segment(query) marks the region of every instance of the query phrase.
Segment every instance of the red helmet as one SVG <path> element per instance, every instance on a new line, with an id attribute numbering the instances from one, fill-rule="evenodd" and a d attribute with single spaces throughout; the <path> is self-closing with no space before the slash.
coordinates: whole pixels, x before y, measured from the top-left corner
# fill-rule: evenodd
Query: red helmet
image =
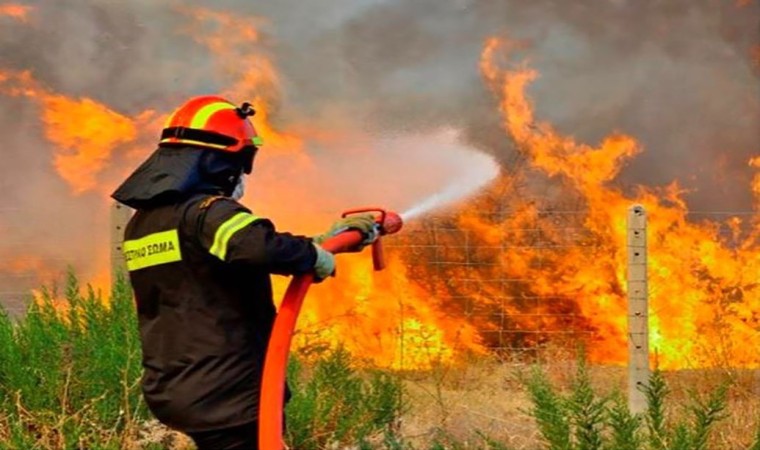
<path id="1" fill-rule="evenodd" d="M 246 148 L 261 146 L 263 142 L 256 132 L 248 117 L 256 114 L 249 103 L 244 103 L 239 108 L 219 96 L 200 96 L 191 99 L 171 114 L 166 123 L 162 132 L 159 145 L 164 146 L 181 144 L 236 153 Z"/>

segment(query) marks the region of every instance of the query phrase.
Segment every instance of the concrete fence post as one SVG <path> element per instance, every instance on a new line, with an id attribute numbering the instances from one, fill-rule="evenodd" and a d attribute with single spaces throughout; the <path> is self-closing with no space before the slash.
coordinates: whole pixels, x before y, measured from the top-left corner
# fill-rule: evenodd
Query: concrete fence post
<path id="1" fill-rule="evenodd" d="M 646 410 L 646 397 L 640 389 L 648 384 L 650 374 L 648 326 L 647 236 L 647 218 L 645 208 L 641 205 L 633 205 L 628 209 L 627 232 L 627 263 L 628 309 L 628 392 L 629 407 L 632 413 L 640 413 Z"/>
<path id="2" fill-rule="evenodd" d="M 120 275 L 126 275 L 126 262 L 123 254 L 122 247 L 124 239 L 124 231 L 131 216 L 131 211 L 128 207 L 115 201 L 111 207 L 110 221 L 111 249 L 111 284 L 114 286 Z"/>

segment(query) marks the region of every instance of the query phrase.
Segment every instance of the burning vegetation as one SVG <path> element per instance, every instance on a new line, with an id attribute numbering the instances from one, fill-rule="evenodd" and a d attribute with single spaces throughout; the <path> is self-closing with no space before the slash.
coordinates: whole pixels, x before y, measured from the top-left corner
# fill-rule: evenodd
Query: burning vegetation
<path id="1" fill-rule="evenodd" d="M 50 237 L 35 241 L 23 254 L 13 247 L 0 247 L 3 259 L 36 261 L 0 265 L 0 271 L 24 269 L 49 274 L 59 257 L 49 251 L 53 241 L 61 254 L 92 253 L 92 260 L 79 269 L 100 280 L 108 270 L 105 220 L 85 220 L 82 213 L 105 217 L 107 195 L 116 182 L 153 150 L 158 133 L 172 107 L 187 96 L 212 90 L 233 99 L 252 100 L 258 112 L 253 119 L 265 142 L 245 201 L 284 229 L 315 234 L 345 208 L 373 202 L 404 209 L 451 183 L 435 173 L 457 173 L 457 167 L 472 164 L 469 155 L 451 161 L 437 155 L 410 169 L 409 157 L 383 158 L 387 136 L 410 134 L 428 136 L 454 129 L 453 144 L 488 155 L 499 164 L 498 176 L 467 201 L 410 224 L 411 232 L 395 240 L 387 272 L 374 273 L 366 257 L 340 256 L 338 277 L 314 289 L 306 303 L 297 342 L 304 350 L 341 342 L 349 351 L 383 366 L 412 368 L 455 359 L 469 352 L 531 350 L 583 340 L 595 362 L 624 363 L 626 356 L 626 213 L 632 203 L 642 203 L 649 211 L 651 334 L 662 367 L 760 366 L 756 349 L 760 346 L 760 218 L 760 169 L 757 129 L 760 113 L 756 76 L 746 56 L 757 45 L 740 32 L 749 23 L 737 15 L 731 24 L 715 24 L 710 8 L 675 2 L 693 10 L 701 33 L 720 58 L 712 89 L 725 89 L 724 95 L 709 92 L 698 74 L 692 46 L 666 31 L 668 24 L 687 35 L 693 26 L 664 11 L 639 22 L 654 40 L 649 48 L 607 29 L 589 30 L 569 2 L 535 2 L 571 10 L 561 14 L 515 3 L 474 1 L 462 12 L 451 6 L 429 5 L 442 30 L 429 30 L 420 13 L 394 3 L 367 7 L 351 16 L 320 20 L 307 30 L 286 6 L 267 6 L 252 16 L 247 2 L 234 2 L 236 11 L 197 8 L 141 11 L 155 14 L 143 22 L 121 7 L 92 6 L 76 18 L 63 16 L 61 31 L 73 31 L 83 20 L 128 23 L 112 30 L 113 48 L 78 48 L 79 54 L 113 51 L 143 67 L 137 70 L 112 60 L 70 73 L 39 42 L 46 42 L 29 18 L 31 6 L 0 4 L 0 22 L 10 16 L 16 33 L 29 33 L 32 49 L 13 47 L 10 32 L 1 30 L 0 47 L 15 50 L 11 63 L 0 62 L 0 95 L 22 115 L 0 106 L 0 122 L 18 161 L 28 161 L 25 152 L 42 152 L 48 160 L 26 165 L 29 190 L 13 190 L 14 208 L 44 201 L 81 202 L 72 231 L 61 234 L 35 223 L 31 228 Z M 534 20 L 539 32 L 518 42 L 503 39 L 496 17 L 511 8 Z M 604 78 L 594 64 L 580 70 L 566 55 L 575 53 L 578 61 L 589 62 L 593 53 L 622 78 Z M 598 13 L 624 24 L 628 2 L 609 2 Z M 714 210 L 727 208 L 745 212 L 700 220 L 689 212 L 692 205 Z M 658 71 L 669 62 L 684 70 L 686 92 L 676 92 L 678 75 Z M 159 50 L 138 39 L 142 33 L 171 43 Z M 676 116 L 698 106 L 703 115 L 681 123 Z M 42 6 L 34 14 L 54 15 L 69 4 Z M 758 7 L 740 2 L 713 8 L 742 6 L 745 14 L 758 14 Z M 0 226 L 6 236 L 24 236 L 21 226 L 7 227 Z M 472 22 L 446 23 L 453 13 L 468 15 Z M 577 79 L 549 86 L 565 73 L 576 73 Z M 649 84 L 653 73 L 674 92 Z M 620 62 L 621 49 L 629 49 L 632 62 Z M 604 42 L 599 48 L 584 48 L 586 39 Z M 7 174 L 8 184 L 19 184 L 19 175 Z M 722 50 L 741 48 L 731 60 Z M 280 294 L 288 280 L 278 280 Z"/>

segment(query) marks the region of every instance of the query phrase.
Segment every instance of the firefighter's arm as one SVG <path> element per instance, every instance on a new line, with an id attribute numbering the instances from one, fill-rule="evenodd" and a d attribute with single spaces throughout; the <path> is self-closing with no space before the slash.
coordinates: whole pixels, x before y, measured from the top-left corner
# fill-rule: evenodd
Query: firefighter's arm
<path id="1" fill-rule="evenodd" d="M 249 210 L 233 200 L 222 198 L 212 202 L 204 208 L 204 204 L 199 205 L 202 211 L 198 228 L 198 236 L 202 246 L 208 250 L 210 254 L 224 262 L 246 264 L 258 267 L 269 272 L 286 275 L 307 273 L 313 270 L 318 260 L 318 250 L 309 238 L 277 232 L 271 221 L 255 215 Z"/>

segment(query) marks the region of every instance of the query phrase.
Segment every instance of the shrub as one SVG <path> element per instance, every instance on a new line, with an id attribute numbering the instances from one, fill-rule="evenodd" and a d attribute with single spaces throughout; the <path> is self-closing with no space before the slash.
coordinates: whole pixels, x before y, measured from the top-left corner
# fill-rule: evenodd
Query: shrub
<path id="1" fill-rule="evenodd" d="M 524 380 L 534 407 L 529 412 L 536 420 L 542 437 L 549 450 L 593 450 L 597 449 L 634 450 L 642 449 L 655 450 L 707 450 L 711 431 L 715 424 L 726 417 L 724 413 L 727 400 L 728 384 L 723 384 L 712 392 L 704 399 L 693 393 L 687 408 L 688 416 L 672 423 L 667 420 L 666 407 L 669 390 L 662 372 L 655 369 L 644 391 L 647 401 L 647 410 L 643 417 L 632 415 L 621 393 L 617 391 L 606 397 L 600 397 L 592 388 L 584 360 L 580 359 L 569 393 L 563 393 L 549 382 L 545 373 L 537 369 Z"/>
<path id="2" fill-rule="evenodd" d="M 126 437 L 136 432 L 136 424 L 149 416 L 142 401 L 138 381 L 141 372 L 139 343 L 131 294 L 127 283 L 121 280 L 117 283 L 108 304 L 89 285 L 84 296 L 75 276 L 69 273 L 61 299 L 56 288 L 41 290 L 37 299 L 32 301 L 24 318 L 16 323 L 4 312 L 0 316 L 0 417 L 7 436 L 0 436 L 17 448 L 90 448 L 94 445 L 104 448 L 119 448 Z"/>
<path id="3" fill-rule="evenodd" d="M 339 348 L 328 353 L 314 362 L 307 377 L 304 365 L 296 360 L 292 360 L 289 375 L 292 397 L 287 407 L 287 435 L 292 447 L 305 450 L 356 444 L 362 449 L 385 441 L 392 442 L 403 407 L 401 382 L 389 374 L 372 370 L 359 371 L 353 367 L 351 357 L 345 350 Z"/>

